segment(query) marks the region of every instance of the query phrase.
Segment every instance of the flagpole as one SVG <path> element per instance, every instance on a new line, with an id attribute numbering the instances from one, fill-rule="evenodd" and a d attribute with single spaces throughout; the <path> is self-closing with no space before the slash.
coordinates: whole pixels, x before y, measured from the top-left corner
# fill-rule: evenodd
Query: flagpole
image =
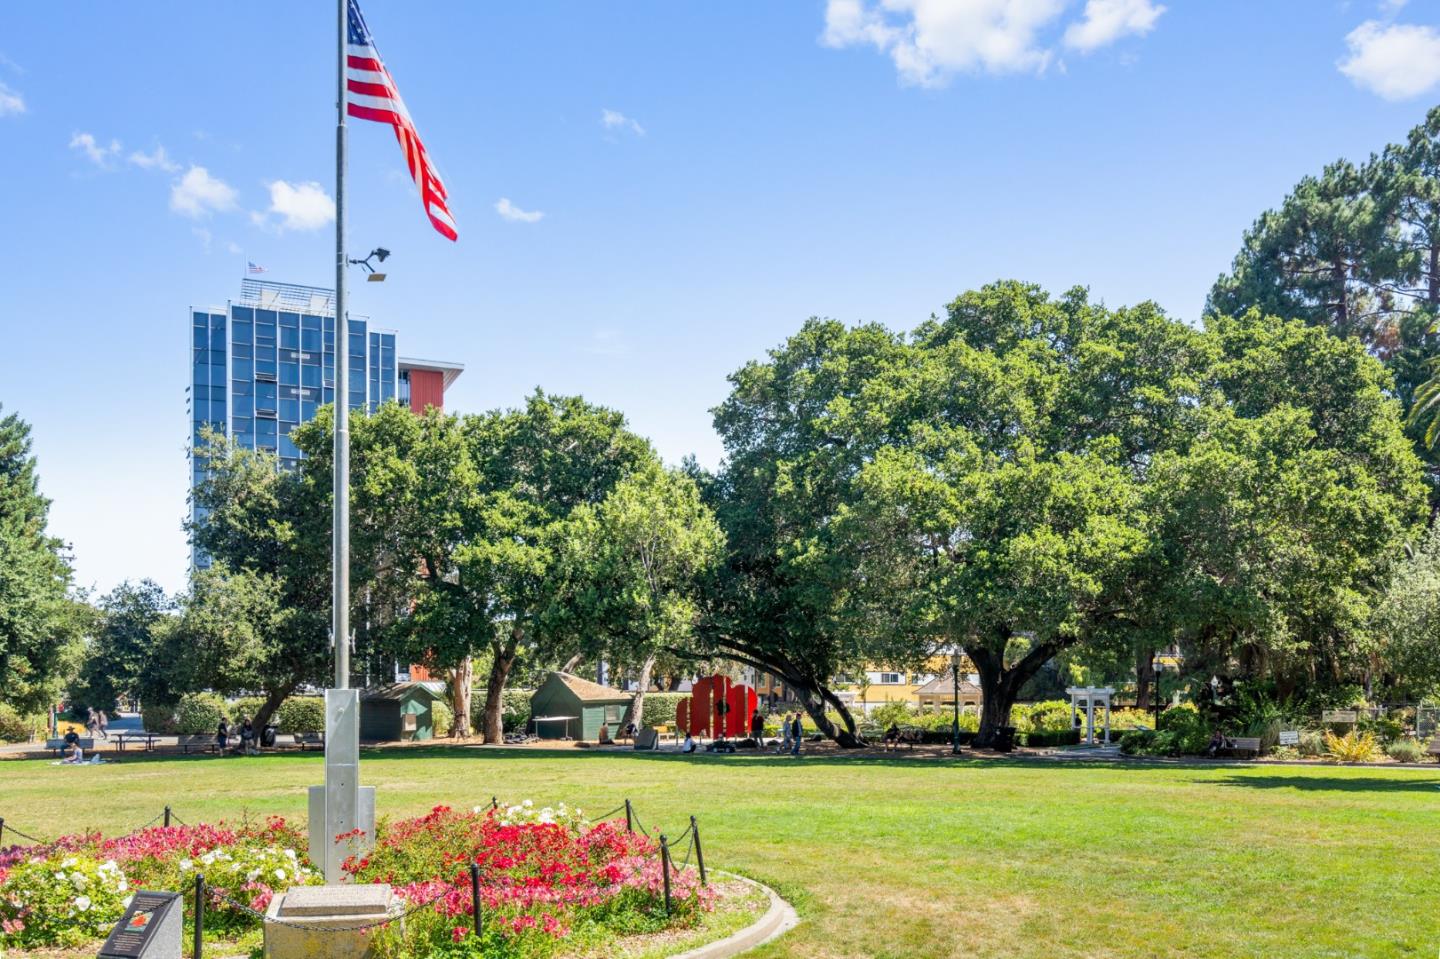
<path id="1" fill-rule="evenodd" d="M 346 305 L 345 197 L 347 130 L 346 125 L 346 50 L 348 35 L 348 0 L 338 0 L 336 170 L 335 359 L 336 377 L 334 419 L 333 575 L 333 635 L 335 662 L 335 689 L 347 689 L 349 682 L 349 409 L 348 402 L 349 380 L 348 327 Z"/>

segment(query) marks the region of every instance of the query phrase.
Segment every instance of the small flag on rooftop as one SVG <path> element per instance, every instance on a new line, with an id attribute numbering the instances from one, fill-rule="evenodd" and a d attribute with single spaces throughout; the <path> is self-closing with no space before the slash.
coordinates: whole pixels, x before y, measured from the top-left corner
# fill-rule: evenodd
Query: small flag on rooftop
<path id="1" fill-rule="evenodd" d="M 251 261 L 247 261 L 247 273 L 254 275 L 267 272 L 266 268 Z"/>
<path id="2" fill-rule="evenodd" d="M 348 0 L 348 38 L 346 62 L 347 114 L 353 117 L 391 125 L 404 154 L 410 174 L 419 190 L 425 212 L 436 230 L 453 242 L 457 237 L 455 224 L 446 204 L 446 190 L 420 139 L 392 77 L 384 65 L 361 13 L 356 0 Z"/>

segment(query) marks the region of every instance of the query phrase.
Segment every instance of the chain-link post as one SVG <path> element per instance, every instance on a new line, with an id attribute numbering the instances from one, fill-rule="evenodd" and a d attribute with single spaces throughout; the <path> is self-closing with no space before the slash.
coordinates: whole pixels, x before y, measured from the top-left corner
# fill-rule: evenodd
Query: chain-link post
<path id="1" fill-rule="evenodd" d="M 197 874 L 195 878 L 194 891 L 193 959 L 201 959 L 203 948 L 204 883 L 203 875 Z"/>
<path id="2" fill-rule="evenodd" d="M 670 915 L 672 910 L 671 893 L 671 860 L 667 837 L 663 833 L 660 837 L 664 891 L 664 899 L 666 915 Z"/>
<path id="3" fill-rule="evenodd" d="M 695 816 L 691 815 L 690 820 L 695 852 L 697 860 L 700 877 L 702 885 L 707 885 L 707 880 L 700 835 Z"/>
<path id="4" fill-rule="evenodd" d="M 634 829 L 634 821 L 631 801 L 627 798 L 624 803 L 626 818 L 626 824 L 627 832 L 633 833 Z"/>
<path id="5" fill-rule="evenodd" d="M 481 918 L 480 881 L 478 863 L 470 862 L 470 876 L 472 896 L 472 914 L 474 930 L 477 940 L 480 936 L 482 931 Z"/>

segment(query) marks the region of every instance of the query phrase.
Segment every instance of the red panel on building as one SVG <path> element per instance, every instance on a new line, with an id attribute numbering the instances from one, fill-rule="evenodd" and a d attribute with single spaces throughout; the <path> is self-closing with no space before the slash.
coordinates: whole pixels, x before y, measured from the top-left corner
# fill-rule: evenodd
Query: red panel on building
<path id="1" fill-rule="evenodd" d="M 413 413 L 421 414 L 430 406 L 440 409 L 444 409 L 444 373 L 437 370 L 410 369 L 408 372 L 410 385 L 410 407 Z"/>

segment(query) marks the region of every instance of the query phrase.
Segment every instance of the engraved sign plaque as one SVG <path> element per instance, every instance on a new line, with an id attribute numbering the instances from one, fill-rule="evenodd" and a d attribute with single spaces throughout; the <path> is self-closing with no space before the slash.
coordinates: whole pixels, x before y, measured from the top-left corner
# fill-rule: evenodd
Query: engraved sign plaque
<path id="1" fill-rule="evenodd" d="M 167 892 L 137 891 L 124 915 L 111 932 L 97 955 L 102 959 L 179 959 L 183 908 L 180 894 Z"/>

